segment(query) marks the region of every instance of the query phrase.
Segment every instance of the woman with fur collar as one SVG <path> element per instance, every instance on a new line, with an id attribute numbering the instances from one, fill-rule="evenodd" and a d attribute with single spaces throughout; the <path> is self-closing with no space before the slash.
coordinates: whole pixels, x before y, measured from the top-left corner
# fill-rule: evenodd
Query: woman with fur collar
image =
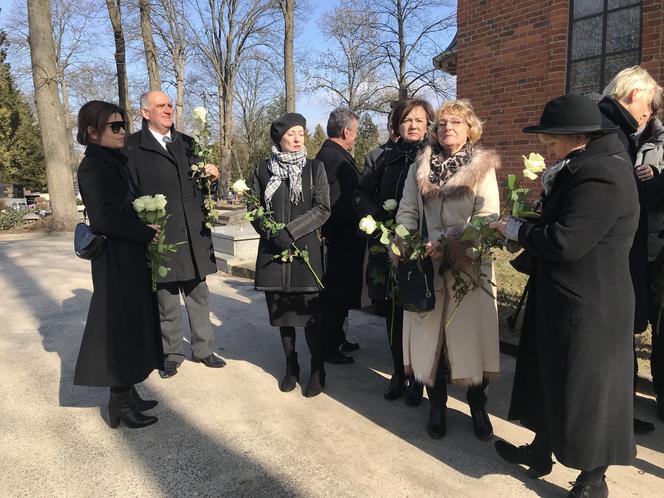
<path id="1" fill-rule="evenodd" d="M 475 146 L 482 133 L 482 125 L 468 100 L 453 100 L 444 103 L 437 112 L 429 137 L 429 145 L 423 149 L 409 172 L 396 220 L 411 230 L 423 231 L 425 224 L 428 241 L 426 255 L 435 259 L 434 267 L 440 268 L 444 252 L 449 252 L 446 261 L 454 261 L 455 266 L 462 267 L 469 264 L 462 242 L 446 239 L 446 235 L 465 226 L 473 217 L 495 215 L 499 212 L 499 194 L 495 171 L 501 165 L 497 153 Z M 427 431 L 432 438 L 442 438 L 446 432 L 447 381 L 468 385 L 467 398 L 471 411 L 474 431 L 477 437 L 484 440 L 492 438 L 493 430 L 486 409 L 488 379 L 499 372 L 498 318 L 495 291 L 491 285 L 470 291 L 462 300 L 457 309 L 453 296 L 451 271 L 435 271 L 436 305 L 434 311 L 422 313 L 405 312 L 403 334 L 405 368 L 426 384 L 431 404 Z M 494 278 L 491 260 L 482 263 L 482 272 Z M 446 325 L 453 313 L 453 320 Z"/>

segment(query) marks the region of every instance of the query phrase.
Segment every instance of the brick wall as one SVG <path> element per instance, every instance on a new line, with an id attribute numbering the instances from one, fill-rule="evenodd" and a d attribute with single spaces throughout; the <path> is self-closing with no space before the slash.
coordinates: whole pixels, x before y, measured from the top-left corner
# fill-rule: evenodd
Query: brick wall
<path id="1" fill-rule="evenodd" d="M 457 96 L 470 99 L 486 128 L 480 143 L 486 147 L 498 149 L 503 161 L 503 168 L 498 177 L 503 178 L 507 172 L 520 174 L 523 168 L 521 155 L 534 151 L 545 154 L 544 148 L 536 136 L 523 134 L 520 130 L 525 126 L 537 123 L 544 105 L 548 100 L 565 93 L 568 30 L 569 24 L 569 0 L 458 0 L 457 62 Z M 662 0 L 644 0 L 643 5 L 643 36 L 642 63 L 661 84 L 664 79 L 664 12 Z M 539 185 L 526 182 L 531 188 L 536 189 Z"/>

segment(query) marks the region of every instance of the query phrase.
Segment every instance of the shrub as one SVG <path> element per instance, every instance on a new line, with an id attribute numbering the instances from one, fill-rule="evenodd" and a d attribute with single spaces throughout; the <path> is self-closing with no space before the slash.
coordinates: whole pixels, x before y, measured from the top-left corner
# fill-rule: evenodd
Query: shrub
<path id="1" fill-rule="evenodd" d="M 5 208 L 0 210 L 0 229 L 4 230 L 8 230 L 25 223 L 23 218 L 24 214 L 12 208 Z"/>

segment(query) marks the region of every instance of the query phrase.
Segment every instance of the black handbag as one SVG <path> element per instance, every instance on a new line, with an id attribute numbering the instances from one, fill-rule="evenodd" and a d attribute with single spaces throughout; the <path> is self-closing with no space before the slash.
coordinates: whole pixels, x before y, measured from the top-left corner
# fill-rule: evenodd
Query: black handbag
<path id="1" fill-rule="evenodd" d="M 425 312 L 432 311 L 435 306 L 434 275 L 433 263 L 430 256 L 419 260 L 399 260 L 397 268 L 397 275 L 398 289 L 397 304 L 407 311 L 412 312 Z M 423 221 L 422 238 L 426 240 L 428 233 L 425 215 L 423 213 Z"/>
<path id="2" fill-rule="evenodd" d="M 106 240 L 105 236 L 95 234 L 87 223 L 81 222 L 76 225 L 74 236 L 74 250 L 76 255 L 81 258 L 92 261 L 101 253 L 105 245 Z"/>

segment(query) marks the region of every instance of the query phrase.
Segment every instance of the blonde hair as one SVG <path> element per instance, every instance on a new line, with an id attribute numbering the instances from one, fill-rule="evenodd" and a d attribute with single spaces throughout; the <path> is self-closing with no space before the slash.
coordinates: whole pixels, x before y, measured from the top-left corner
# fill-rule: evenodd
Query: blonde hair
<path id="1" fill-rule="evenodd" d="M 625 98 L 630 92 L 636 89 L 644 91 L 650 91 L 654 90 L 658 87 L 657 83 L 648 72 L 648 71 L 637 65 L 632 67 L 624 69 L 617 74 L 605 88 L 603 92 L 604 97 L 608 96 L 618 100 Z"/>
<path id="2" fill-rule="evenodd" d="M 468 133 L 468 139 L 471 144 L 475 144 L 480 139 L 483 130 L 482 123 L 477 116 L 472 105 L 469 100 L 465 99 L 451 100 L 445 101 L 435 113 L 435 118 L 429 136 L 430 144 L 434 145 L 438 144 L 437 133 L 437 128 L 442 116 L 446 113 L 461 117 L 465 121 L 469 128 Z"/>

